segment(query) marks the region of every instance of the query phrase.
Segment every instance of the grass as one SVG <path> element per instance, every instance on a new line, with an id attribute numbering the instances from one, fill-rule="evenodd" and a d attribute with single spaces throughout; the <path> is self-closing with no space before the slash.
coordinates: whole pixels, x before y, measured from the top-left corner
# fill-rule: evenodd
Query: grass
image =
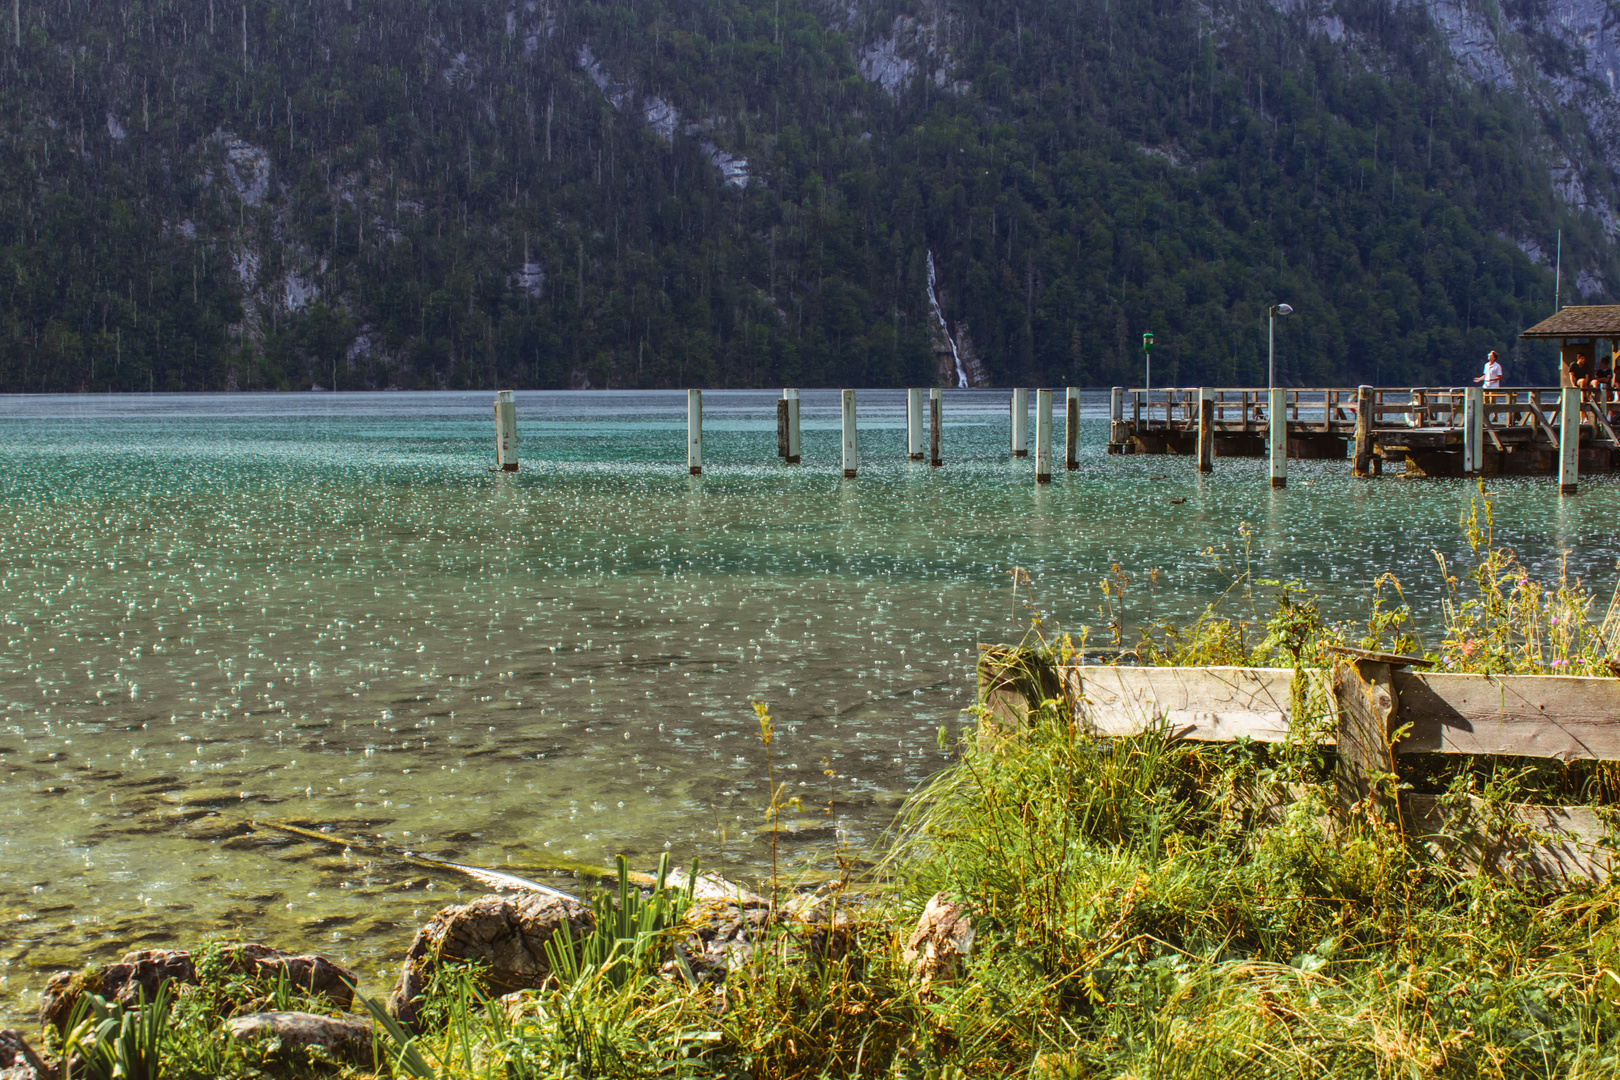
<path id="1" fill-rule="evenodd" d="M 1587 1078 L 1620 1076 L 1620 888 L 1584 885 L 1559 893 L 1511 876 L 1470 876 L 1421 850 L 1368 811 L 1336 818 L 1330 754 L 1309 737 L 1270 746 L 1185 744 L 1154 730 L 1133 738 L 1091 737 L 1066 710 L 1052 671 L 1084 650 L 1035 619 L 1032 639 L 1012 659 L 1025 665 L 1033 712 L 1023 728 L 981 722 L 961 740 L 956 760 L 910 799 L 872 877 L 829 884 L 825 899 L 855 918 L 838 946 L 786 915 L 769 919 L 720 984 L 696 976 L 674 947 L 699 904 L 674 890 L 634 891 L 622 871 L 617 889 L 597 899 L 597 931 L 554 957 L 558 978 L 517 998 L 491 999 L 473 968 L 443 969 L 430 991 L 425 1034 L 408 1034 L 371 1003 L 381 1034 L 371 1063 L 282 1062 L 225 1041 L 219 1019 L 261 990 L 209 984 L 178 1002 L 160 1042 L 161 1074 L 179 1078 L 321 1073 L 411 1076 L 419 1080 L 524 1080 L 543 1077 L 812 1078 L 1286 1078 Z M 1620 621 L 1576 580 L 1536 584 L 1514 556 L 1493 546 L 1488 501 L 1478 500 L 1462 524 L 1474 548 L 1472 567 L 1440 566 L 1448 587 L 1442 635 L 1420 642 L 1396 581 L 1380 581 L 1372 610 L 1354 623 L 1331 623 L 1301 590 L 1232 575 L 1242 619 L 1210 612 L 1185 629 L 1149 621 L 1129 648 L 1123 639 L 1130 582 L 1117 572 L 1103 593 L 1116 653 L 1141 662 L 1318 665 L 1329 642 L 1422 653 L 1454 671 L 1607 673 Z M 1533 794 L 1613 802 L 1610 774 L 1547 763 L 1459 759 L 1421 782 L 1498 801 Z M 905 936 L 936 892 L 966 903 L 977 930 L 973 956 L 955 980 L 919 986 L 901 957 Z M 784 806 L 772 775 L 768 820 Z M 772 722 L 760 705 L 761 737 L 768 749 Z M 772 876 L 772 898 L 792 891 Z"/>

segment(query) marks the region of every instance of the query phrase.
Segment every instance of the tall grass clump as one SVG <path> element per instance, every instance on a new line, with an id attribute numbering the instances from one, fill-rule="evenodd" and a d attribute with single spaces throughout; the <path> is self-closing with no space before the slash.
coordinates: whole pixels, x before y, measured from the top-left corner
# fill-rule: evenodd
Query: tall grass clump
<path id="1" fill-rule="evenodd" d="M 1614 1075 L 1620 1071 L 1620 985 L 1614 948 L 1620 909 L 1612 887 L 1559 895 L 1511 880 L 1466 877 L 1433 861 L 1368 814 L 1337 820 L 1327 766 L 1311 746 L 1195 746 L 1152 732 L 1128 739 L 1086 735 L 1054 698 L 1032 712 L 1027 728 L 985 725 L 964 740 L 959 761 L 917 796 L 888 866 L 899 888 L 896 911 L 911 913 L 941 890 L 966 902 L 981 918 L 971 978 L 944 990 L 930 1010 L 957 1035 L 957 1065 L 971 1075 L 1167 1077 L 1537 1077 Z"/>

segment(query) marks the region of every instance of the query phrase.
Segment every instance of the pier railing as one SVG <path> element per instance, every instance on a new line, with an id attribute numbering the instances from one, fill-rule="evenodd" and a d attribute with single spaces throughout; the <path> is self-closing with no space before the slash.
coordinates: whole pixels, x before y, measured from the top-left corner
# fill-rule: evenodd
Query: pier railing
<path id="1" fill-rule="evenodd" d="M 1201 395 L 1207 392 L 1213 401 L 1213 421 L 1224 430 L 1263 433 L 1270 419 L 1267 388 L 1134 388 L 1126 390 L 1128 416 L 1139 432 L 1178 430 L 1198 423 Z M 1405 388 L 1372 387 L 1370 414 L 1372 427 L 1404 426 L 1408 427 L 1461 428 L 1464 422 L 1466 387 L 1428 386 Z M 1360 387 L 1332 387 L 1284 389 L 1286 418 L 1291 427 L 1353 435 L 1360 406 Z M 1561 396 L 1561 387 L 1491 388 L 1482 392 L 1486 422 L 1557 427 Z M 1593 422 L 1602 405 L 1616 402 L 1614 390 L 1587 391 L 1583 421 Z"/>

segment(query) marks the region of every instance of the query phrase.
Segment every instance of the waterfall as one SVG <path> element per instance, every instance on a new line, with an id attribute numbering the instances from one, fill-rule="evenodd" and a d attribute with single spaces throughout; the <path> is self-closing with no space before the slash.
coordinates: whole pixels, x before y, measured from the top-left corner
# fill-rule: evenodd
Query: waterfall
<path id="1" fill-rule="evenodd" d="M 969 382 L 954 341 L 947 327 L 936 295 L 935 284 L 936 277 L 933 257 L 930 249 L 927 255 L 927 271 L 928 293 L 932 309 L 947 340 L 950 344 L 959 388 L 969 388 Z"/>

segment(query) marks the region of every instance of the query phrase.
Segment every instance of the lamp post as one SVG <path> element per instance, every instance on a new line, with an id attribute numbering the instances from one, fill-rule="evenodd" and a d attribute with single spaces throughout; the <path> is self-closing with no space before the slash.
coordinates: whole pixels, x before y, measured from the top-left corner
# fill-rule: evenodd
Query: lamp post
<path id="1" fill-rule="evenodd" d="M 1293 312 L 1292 307 L 1285 303 L 1273 305 L 1269 308 L 1268 321 L 1268 390 L 1274 387 L 1274 324 L 1276 316 L 1287 316 Z"/>
<path id="2" fill-rule="evenodd" d="M 1145 332 L 1142 336 L 1142 342 L 1145 355 L 1145 388 L 1148 392 L 1149 400 L 1151 392 L 1151 354 L 1153 346 L 1153 332 Z"/>

